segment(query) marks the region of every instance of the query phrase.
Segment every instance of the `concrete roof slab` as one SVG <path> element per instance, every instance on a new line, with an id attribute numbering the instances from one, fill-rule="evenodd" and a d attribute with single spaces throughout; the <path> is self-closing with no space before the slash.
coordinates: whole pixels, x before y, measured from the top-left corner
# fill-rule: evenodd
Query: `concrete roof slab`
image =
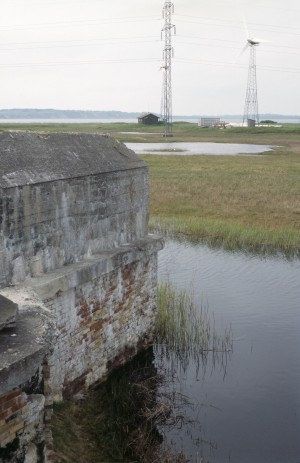
<path id="1" fill-rule="evenodd" d="M 95 174 L 113 172 L 141 167 L 145 167 L 145 163 L 132 151 L 123 144 L 109 135 L 62 133 L 55 133 L 51 134 L 24 132 L 0 132 L 0 187 L 4 188 L 39 183 L 61 179 L 80 177 Z"/>

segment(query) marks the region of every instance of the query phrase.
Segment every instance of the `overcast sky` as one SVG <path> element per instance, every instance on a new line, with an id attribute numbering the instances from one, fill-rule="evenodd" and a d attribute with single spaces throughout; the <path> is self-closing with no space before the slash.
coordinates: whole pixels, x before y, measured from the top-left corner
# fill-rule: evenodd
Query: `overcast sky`
<path id="1" fill-rule="evenodd" d="M 40 108 L 142 111 L 160 112 L 162 85 L 162 73 L 161 69 L 163 45 L 161 40 L 163 0 L 0 0 L 0 108 Z M 173 115 L 200 115 L 239 114 L 243 113 L 247 79 L 249 50 L 238 56 L 246 42 L 247 28 L 250 36 L 267 40 L 257 48 L 258 101 L 260 113 L 300 114 L 300 5 L 298 0 L 174 0 L 175 11 L 172 20 L 177 30 L 173 39 L 174 55 L 172 66 Z"/>

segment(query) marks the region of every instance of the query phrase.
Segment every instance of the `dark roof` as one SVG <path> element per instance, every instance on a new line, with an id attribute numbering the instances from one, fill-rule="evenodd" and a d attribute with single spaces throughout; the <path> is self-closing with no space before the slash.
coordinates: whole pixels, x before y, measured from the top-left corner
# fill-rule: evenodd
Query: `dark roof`
<path id="1" fill-rule="evenodd" d="M 153 116 L 159 119 L 159 116 L 156 115 L 152 113 L 142 113 L 139 117 L 139 119 L 144 118 L 148 116 Z"/>
<path id="2" fill-rule="evenodd" d="M 100 173 L 131 169 L 145 166 L 144 162 L 131 150 L 121 143 L 108 135 L 58 133 L 50 134 L 42 134 L 26 132 L 1 132 L 0 137 L 0 187 L 4 188 L 21 185 L 39 183 L 60 179 L 77 177 Z"/>

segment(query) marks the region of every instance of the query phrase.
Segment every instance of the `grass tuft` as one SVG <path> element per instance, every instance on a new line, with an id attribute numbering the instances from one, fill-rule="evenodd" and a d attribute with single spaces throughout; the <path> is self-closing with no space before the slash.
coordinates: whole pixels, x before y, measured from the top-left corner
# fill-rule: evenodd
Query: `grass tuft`
<path id="1" fill-rule="evenodd" d="M 227 353 L 232 351 L 233 343 L 232 331 L 231 327 L 225 329 L 225 331 L 222 335 L 217 332 L 214 319 L 209 313 L 208 308 L 203 306 L 199 308 L 195 305 L 193 295 L 185 290 L 178 291 L 170 282 L 159 284 L 157 301 L 158 311 L 156 322 L 156 345 L 165 347 L 167 355 L 170 353 L 175 354 L 181 365 L 185 368 L 191 359 L 198 364 L 210 352 L 215 354 L 222 353 Z"/>

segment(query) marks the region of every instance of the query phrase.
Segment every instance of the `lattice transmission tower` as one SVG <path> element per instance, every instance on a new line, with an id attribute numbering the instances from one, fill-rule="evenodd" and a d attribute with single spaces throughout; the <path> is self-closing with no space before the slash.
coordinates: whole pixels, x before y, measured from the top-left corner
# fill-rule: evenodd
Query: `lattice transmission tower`
<path id="1" fill-rule="evenodd" d="M 256 48 L 260 43 L 259 41 L 252 39 L 248 39 L 246 47 L 250 48 L 249 66 L 248 73 L 248 77 L 246 95 L 244 113 L 243 120 L 243 124 L 246 122 L 248 126 L 259 124 L 258 104 L 257 93 L 257 88 L 256 65 Z"/>
<path id="2" fill-rule="evenodd" d="M 164 37 L 165 42 L 164 46 L 163 55 L 163 64 L 161 68 L 164 70 L 163 80 L 162 101 L 162 112 L 164 124 L 164 137 L 172 137 L 172 60 L 173 56 L 172 37 L 172 31 L 176 32 L 175 25 L 172 24 L 172 15 L 174 12 L 174 4 L 171 2 L 166 0 L 164 5 L 163 12 L 163 16 L 165 20 L 164 26 L 161 32 L 161 36 Z"/>

